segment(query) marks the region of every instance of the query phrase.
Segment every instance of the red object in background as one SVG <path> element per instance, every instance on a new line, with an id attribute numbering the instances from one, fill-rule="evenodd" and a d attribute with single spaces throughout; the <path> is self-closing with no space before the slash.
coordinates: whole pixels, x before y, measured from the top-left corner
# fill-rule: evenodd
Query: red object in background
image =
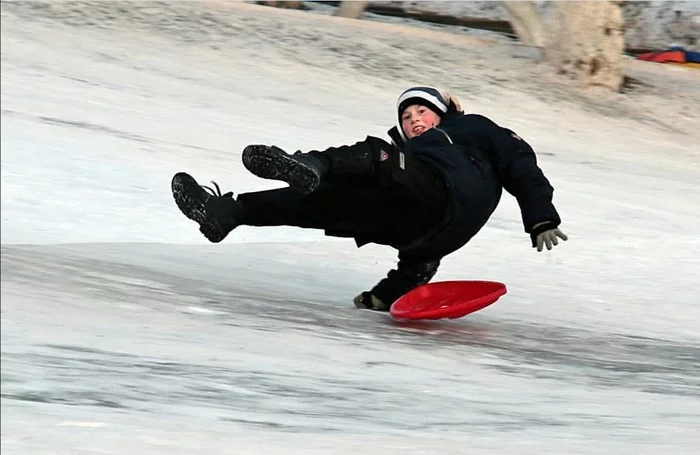
<path id="1" fill-rule="evenodd" d="M 681 50 L 664 50 L 666 51 L 661 51 L 645 53 L 638 55 L 636 59 L 653 62 L 662 63 L 684 63 L 687 61 L 685 52 Z"/>
<path id="2" fill-rule="evenodd" d="M 398 319 L 434 319 L 447 318 L 452 319 L 461 317 L 479 310 L 495 302 L 507 292 L 505 284 L 491 281 L 446 281 L 430 283 L 420 286 L 407 293 L 394 302 L 390 309 L 391 316 Z"/>

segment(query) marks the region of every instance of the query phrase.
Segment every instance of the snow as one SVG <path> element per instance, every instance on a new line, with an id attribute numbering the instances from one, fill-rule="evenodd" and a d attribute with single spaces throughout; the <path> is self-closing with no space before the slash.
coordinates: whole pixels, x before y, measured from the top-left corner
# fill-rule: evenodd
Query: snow
<path id="1" fill-rule="evenodd" d="M 630 63 L 635 75 L 672 91 L 667 97 L 656 87 L 605 103 L 556 83 L 518 47 L 404 27 L 229 3 L 150 5 L 119 13 L 111 2 L 86 5 L 57 2 L 45 11 L 30 2 L 3 2 L 2 7 L 2 379 L 2 453 L 231 453 L 383 453 L 691 453 L 698 446 L 700 341 L 697 330 L 700 165 L 697 128 L 700 88 L 695 73 Z M 169 178 L 180 169 L 239 193 L 278 186 L 249 175 L 240 164 L 240 151 L 249 143 L 272 143 L 293 151 L 343 144 L 384 133 L 394 122 L 394 98 L 407 86 L 427 79 L 451 87 L 469 108 L 514 129 L 536 148 L 541 164 L 556 189 L 555 201 L 571 239 L 551 252 L 535 253 L 522 229 L 516 202 L 506 194 L 491 223 L 467 247 L 445 259 L 436 279 L 492 279 L 505 282 L 510 292 L 490 308 L 459 321 L 409 324 L 392 321 L 388 315 L 354 310 L 351 297 L 371 286 L 396 264 L 393 250 L 375 245 L 356 250 L 354 243 L 295 228 L 240 228 L 219 245 L 210 245 L 172 203 Z M 425 55 L 444 64 L 423 75 Z M 494 58 L 491 45 L 508 50 Z M 467 61 L 453 53 L 463 45 Z M 397 58 L 408 68 L 393 68 Z"/>

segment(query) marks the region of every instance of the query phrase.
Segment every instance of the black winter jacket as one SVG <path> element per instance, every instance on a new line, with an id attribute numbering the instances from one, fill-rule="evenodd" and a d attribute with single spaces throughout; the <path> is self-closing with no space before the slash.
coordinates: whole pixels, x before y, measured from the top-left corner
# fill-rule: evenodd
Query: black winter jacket
<path id="1" fill-rule="evenodd" d="M 511 130 L 500 126 L 484 116 L 450 111 L 442 119 L 440 125 L 404 143 L 396 127 L 389 131 L 393 144 L 400 152 L 413 155 L 432 163 L 443 175 L 449 188 L 450 201 L 443 223 L 399 250 L 399 263 L 397 269 L 389 272 L 388 276 L 376 285 L 371 292 L 385 302 L 392 302 L 409 290 L 432 279 L 442 258 L 462 247 L 482 228 L 498 205 L 503 189 L 515 197 L 519 205 L 525 232 L 530 234 L 537 223 L 546 222 L 548 227 L 557 227 L 561 220 L 552 202 L 553 188 L 537 164 L 536 156 L 531 146 Z"/>

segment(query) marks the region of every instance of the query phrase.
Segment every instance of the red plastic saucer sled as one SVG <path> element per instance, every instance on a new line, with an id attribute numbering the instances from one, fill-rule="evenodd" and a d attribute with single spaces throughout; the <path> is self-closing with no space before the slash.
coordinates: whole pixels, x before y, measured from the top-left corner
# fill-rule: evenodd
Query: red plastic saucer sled
<path id="1" fill-rule="evenodd" d="M 505 284 L 491 281 L 446 281 L 430 283 L 420 286 L 405 294 L 393 303 L 390 309 L 390 314 L 396 319 L 434 319 L 447 318 L 451 319 L 458 318 L 482 309 L 495 302 L 507 292 Z"/>

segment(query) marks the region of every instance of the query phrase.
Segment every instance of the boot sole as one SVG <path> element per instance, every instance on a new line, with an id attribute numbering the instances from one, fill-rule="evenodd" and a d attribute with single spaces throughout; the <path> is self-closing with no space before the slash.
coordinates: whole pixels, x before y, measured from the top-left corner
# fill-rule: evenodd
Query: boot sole
<path id="1" fill-rule="evenodd" d="M 282 151 L 263 145 L 252 145 L 247 147 L 243 150 L 242 159 L 243 163 L 247 170 L 260 178 L 272 180 L 279 180 L 288 183 L 291 188 L 305 193 L 309 193 L 316 189 L 319 183 L 317 175 L 313 170 L 298 162 Z"/>
<path id="2" fill-rule="evenodd" d="M 210 222 L 205 215 L 204 207 L 204 203 L 194 199 L 189 196 L 192 192 L 191 190 L 195 188 L 199 190 L 200 186 L 192 177 L 185 173 L 177 173 L 173 178 L 171 182 L 171 190 L 176 204 L 179 209 L 187 218 L 196 222 L 200 225 L 200 230 L 205 229 L 212 232 L 221 230 L 219 226 Z M 210 241 L 217 243 L 223 240 L 224 237 L 214 237 L 206 236 Z"/>

